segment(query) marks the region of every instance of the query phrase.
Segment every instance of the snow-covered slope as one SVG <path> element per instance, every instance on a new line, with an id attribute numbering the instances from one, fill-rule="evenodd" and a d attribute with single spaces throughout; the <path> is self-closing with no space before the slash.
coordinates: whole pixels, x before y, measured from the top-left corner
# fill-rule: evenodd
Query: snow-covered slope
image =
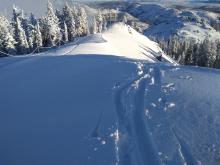
<path id="1" fill-rule="evenodd" d="M 166 56 L 157 43 L 150 40 L 145 36 L 139 33 L 129 26 L 122 23 L 117 23 L 112 26 L 106 31 L 102 34 L 97 34 L 78 39 L 76 42 L 71 43 L 56 50 L 56 55 L 78 55 L 80 54 L 89 55 L 93 54 L 98 55 L 98 54 L 103 55 L 111 55 L 129 58 L 132 59 L 139 59 L 146 60 L 150 62 L 158 62 L 157 57 L 162 55 L 162 60 L 170 63 L 177 64 L 170 57 Z M 54 55 L 54 50 L 42 54 L 44 55 Z"/>
<path id="2" fill-rule="evenodd" d="M 220 71 L 216 70 L 191 67 L 178 66 L 168 63 L 149 63 L 150 56 L 143 57 L 133 50 L 139 50 L 138 43 L 147 45 L 146 54 L 150 49 L 158 53 L 155 44 L 132 30 L 132 34 L 127 35 L 126 29 L 122 25 L 117 25 L 102 35 L 95 35 L 78 40 L 74 43 L 46 53 L 33 56 L 11 57 L 0 59 L 0 147 L 0 164 L 9 165 L 46 165 L 50 164 L 57 165 L 108 165 L 112 164 L 121 165 L 149 165 L 166 164 L 170 165 L 183 164 L 208 164 L 217 165 L 220 161 L 220 133 L 219 129 L 220 125 L 220 96 Z M 117 28 L 122 34 L 114 34 Z M 133 42 L 127 40 L 133 38 Z"/>
<path id="3" fill-rule="evenodd" d="M 167 39 L 173 35 L 177 35 L 181 39 L 192 39 L 196 41 L 202 41 L 206 38 L 214 41 L 220 38 L 220 32 L 217 31 L 209 24 L 214 23 L 219 23 L 218 15 L 211 12 L 204 11 L 188 10 L 179 10 L 171 8 L 166 7 L 161 5 L 151 4 L 133 4 L 128 10 L 128 12 L 137 17 L 141 20 L 149 23 L 150 27 L 144 32 L 148 36 L 159 37 Z"/>

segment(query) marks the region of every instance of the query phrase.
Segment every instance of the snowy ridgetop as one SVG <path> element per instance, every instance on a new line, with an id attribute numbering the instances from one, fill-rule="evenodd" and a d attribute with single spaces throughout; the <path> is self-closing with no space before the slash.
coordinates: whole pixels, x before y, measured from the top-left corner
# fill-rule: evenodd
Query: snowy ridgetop
<path id="1" fill-rule="evenodd" d="M 102 34 L 94 34 L 81 38 L 74 42 L 62 47 L 57 50 L 52 50 L 48 52 L 41 54 L 46 55 L 89 55 L 93 54 L 98 55 L 111 55 L 128 58 L 133 59 L 137 59 L 146 60 L 150 62 L 158 62 L 157 57 L 162 56 L 164 61 L 172 63 L 176 63 L 172 59 L 165 55 L 164 53 L 158 45 L 158 44 L 150 40 L 145 36 L 139 33 L 129 26 L 122 23 L 117 23 L 112 26 Z"/>

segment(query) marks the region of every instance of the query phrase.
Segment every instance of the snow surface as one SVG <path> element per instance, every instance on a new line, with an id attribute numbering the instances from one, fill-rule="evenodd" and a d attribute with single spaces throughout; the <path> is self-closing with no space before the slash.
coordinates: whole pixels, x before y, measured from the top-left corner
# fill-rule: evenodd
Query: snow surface
<path id="1" fill-rule="evenodd" d="M 159 51 L 154 43 L 133 31 L 131 36 L 120 23 L 102 35 L 99 34 L 80 39 L 74 43 L 46 53 L 30 56 L 0 58 L 0 133 L 0 164 L 9 165 L 28 165 L 32 164 L 41 165 L 53 164 L 78 165 L 126 165 L 167 164 L 171 165 L 182 164 L 208 164 L 217 165 L 220 161 L 220 103 L 220 82 L 220 70 L 192 67 L 176 66 L 172 63 L 164 63 L 155 61 L 149 62 L 150 56 L 142 56 L 133 50 L 137 48 L 137 42 L 144 43 L 155 52 Z M 124 46 L 128 39 L 133 39 L 133 45 Z M 121 34 L 114 35 L 117 28 Z M 117 42 L 118 37 L 123 42 Z M 131 47 L 131 51 L 126 50 Z M 130 55 L 134 52 L 134 56 Z"/>

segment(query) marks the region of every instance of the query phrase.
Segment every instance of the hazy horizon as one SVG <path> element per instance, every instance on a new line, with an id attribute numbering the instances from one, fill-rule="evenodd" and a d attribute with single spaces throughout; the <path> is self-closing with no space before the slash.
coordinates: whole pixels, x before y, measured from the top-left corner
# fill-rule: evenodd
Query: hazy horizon
<path id="1" fill-rule="evenodd" d="M 15 5 L 22 9 L 28 14 L 33 13 L 38 17 L 44 15 L 44 14 L 46 10 L 46 5 L 48 0 L 37 0 L 39 1 L 33 0 L 0 0 L 0 3 L 5 5 L 1 5 L 0 8 L 0 13 L 7 16 L 10 16 L 12 12 L 12 8 L 14 4 Z M 68 1 L 74 1 L 72 0 L 50 0 L 54 5 L 58 6 L 62 3 Z M 157 1 L 164 2 L 164 0 L 163 1 L 159 0 L 151 0 L 153 3 L 153 1 Z M 178 0 L 178 2 L 183 2 L 188 0 Z M 169 0 L 165 0 L 167 1 L 171 1 L 175 2 L 177 1 Z M 85 1 L 94 1 L 92 0 L 82 0 Z M 200 1 L 198 0 L 193 0 L 196 1 Z M 97 0 L 95 1 L 99 1 L 101 0 Z M 101 1 L 106 1 L 104 0 L 103 0 Z"/>

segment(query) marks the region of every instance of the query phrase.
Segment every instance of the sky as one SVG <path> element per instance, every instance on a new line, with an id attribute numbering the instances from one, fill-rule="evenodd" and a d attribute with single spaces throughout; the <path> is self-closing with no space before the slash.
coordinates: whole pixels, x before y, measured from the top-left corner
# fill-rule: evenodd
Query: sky
<path id="1" fill-rule="evenodd" d="M 32 12 L 33 13 L 38 17 L 44 15 L 44 14 L 46 10 L 46 5 L 48 1 L 49 0 L 0 0 L 0 13 L 7 16 L 11 16 L 9 15 L 13 12 L 12 11 L 13 4 L 22 9 L 28 14 Z M 51 0 L 49 1 L 55 4 L 59 4 L 61 2 L 65 3 L 67 1 L 76 1 L 74 0 Z M 86 1 L 93 1 L 91 0 L 83 0 Z M 80 1 L 82 0 L 77 0 Z"/>
<path id="2" fill-rule="evenodd" d="M 12 12 L 12 8 L 13 4 L 14 4 L 20 8 L 24 9 L 25 12 L 29 14 L 30 13 L 32 12 L 33 13 L 38 17 L 44 15 L 44 14 L 46 10 L 46 5 L 48 0 L 0 0 L 0 13 L 9 17 Z M 57 4 L 60 1 L 64 1 L 62 2 L 69 1 L 67 0 L 51 0 L 49 1 L 53 2 Z M 180 1 L 185 1 L 183 0 L 177 0 Z M 91 0 L 86 0 L 89 1 L 93 1 Z M 81 0 L 77 0 L 79 1 Z M 69 0 L 70 1 L 72 0 Z"/>
<path id="3" fill-rule="evenodd" d="M 45 12 L 47 0 L 0 0 L 0 12 L 3 14 L 8 16 L 8 15 L 12 13 L 12 9 L 13 5 L 14 4 L 20 8 L 24 9 L 25 11 L 25 12 L 29 13 L 32 12 L 38 16 L 43 15 L 41 14 Z"/>

